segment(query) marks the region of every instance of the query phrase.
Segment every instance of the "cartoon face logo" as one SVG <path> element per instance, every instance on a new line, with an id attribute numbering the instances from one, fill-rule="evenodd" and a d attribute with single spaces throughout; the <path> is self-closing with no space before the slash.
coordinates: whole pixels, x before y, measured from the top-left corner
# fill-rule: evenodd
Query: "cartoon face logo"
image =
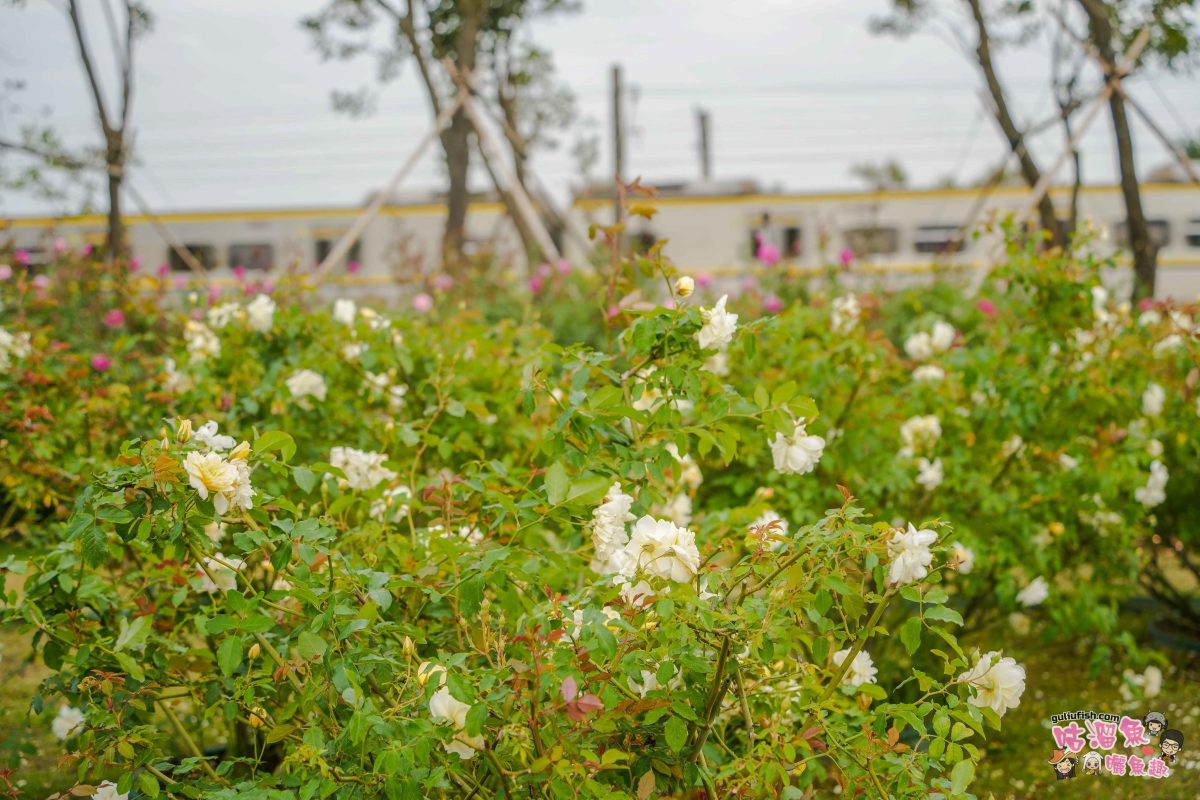
<path id="1" fill-rule="evenodd" d="M 1164 714 L 1160 712 L 1151 712 L 1145 716 L 1143 722 L 1147 735 L 1158 738 L 1167 727 L 1167 721 Z"/>
<path id="2" fill-rule="evenodd" d="M 1088 752 L 1082 759 L 1083 771 L 1085 775 L 1099 774 L 1102 770 L 1102 759 L 1100 754 L 1096 752 Z"/>
<path id="3" fill-rule="evenodd" d="M 1169 729 L 1162 734 L 1161 743 L 1161 756 L 1164 761 L 1168 763 L 1174 763 L 1183 746 L 1184 740 L 1182 733 L 1178 730 L 1173 729 Z"/>
<path id="4" fill-rule="evenodd" d="M 1055 750 L 1053 755 L 1049 762 L 1055 771 L 1056 780 L 1065 780 L 1075 777 L 1075 769 L 1078 759 L 1072 753 L 1062 750 Z"/>

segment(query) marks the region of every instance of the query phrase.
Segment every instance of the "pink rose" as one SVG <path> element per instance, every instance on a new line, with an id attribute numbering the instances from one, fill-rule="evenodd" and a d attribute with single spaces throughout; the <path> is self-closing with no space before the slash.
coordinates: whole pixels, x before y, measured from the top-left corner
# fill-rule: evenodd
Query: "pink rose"
<path id="1" fill-rule="evenodd" d="M 0 281 L 7 281 L 11 279 L 13 274 L 13 269 L 9 264 L 5 263 L 0 264 Z"/>
<path id="2" fill-rule="evenodd" d="M 39 290 L 45 290 L 50 285 L 50 281 L 49 277 L 43 274 L 39 274 L 33 278 L 32 285 Z"/>
<path id="3" fill-rule="evenodd" d="M 840 253 L 840 262 L 843 267 L 849 267 L 854 261 L 855 255 L 852 249 L 848 248 L 843 248 Z"/>
<path id="4" fill-rule="evenodd" d="M 414 310 L 420 313 L 428 313 L 434 308 L 434 300 L 432 296 L 427 293 L 422 292 L 414 296 L 412 300 L 412 306 Z"/>
<path id="5" fill-rule="evenodd" d="M 978 301 L 977 306 L 978 310 L 987 316 L 992 317 L 996 315 L 996 307 L 990 300 L 982 299 Z"/>
<path id="6" fill-rule="evenodd" d="M 446 273 L 438 273 L 433 276 L 431 281 L 434 289 L 444 292 L 449 290 L 453 287 L 454 281 L 453 277 Z"/>
<path id="7" fill-rule="evenodd" d="M 565 276 L 569 275 L 572 270 L 572 265 L 567 259 L 563 258 L 558 260 L 557 264 L 557 268 L 560 275 Z"/>
<path id="8" fill-rule="evenodd" d="M 239 281 L 243 280 L 246 274 L 246 269 L 244 265 L 238 264 L 232 270 L 235 276 Z"/>
<path id="9" fill-rule="evenodd" d="M 759 243 L 756 255 L 758 259 L 767 266 L 774 266 L 780 259 L 780 252 L 778 248 L 772 245 Z"/>
<path id="10" fill-rule="evenodd" d="M 169 272 L 169 267 L 167 263 L 161 263 L 156 270 L 157 274 L 161 278 L 165 278 Z"/>
<path id="11" fill-rule="evenodd" d="M 356 260 L 352 260 L 347 263 L 347 272 L 350 274 L 356 274 L 360 269 L 360 263 Z"/>
<path id="12" fill-rule="evenodd" d="M 59 237 L 54 239 L 52 245 L 53 251 L 56 256 L 60 256 L 66 253 L 69 248 L 65 238 Z"/>
<path id="13" fill-rule="evenodd" d="M 768 313 L 777 313 L 783 310 L 784 304 L 780 298 L 772 294 L 765 296 L 762 305 L 763 309 Z"/>
<path id="14" fill-rule="evenodd" d="M 107 371 L 112 365 L 112 361 L 109 356 L 102 354 L 96 354 L 91 357 L 90 362 L 93 369 L 99 372 Z"/>
<path id="15" fill-rule="evenodd" d="M 125 323 L 125 317 L 123 313 L 120 309 L 113 309 L 104 314 L 102 319 L 105 326 L 111 329 L 121 328 Z"/>
<path id="16" fill-rule="evenodd" d="M 129 261 L 128 268 L 128 272 L 133 273 L 139 271 L 142 265 L 141 259 L 134 257 Z"/>
<path id="17" fill-rule="evenodd" d="M 544 280 L 541 276 L 535 275 L 529 279 L 529 288 L 533 294 L 539 294 L 544 287 Z"/>
<path id="18" fill-rule="evenodd" d="M 700 288 L 707 288 L 712 282 L 712 277 L 706 274 L 701 274 L 696 276 L 695 281 Z"/>
<path id="19" fill-rule="evenodd" d="M 25 250 L 17 250 L 14 255 L 16 262 L 22 266 L 28 266 L 30 262 L 30 254 Z"/>

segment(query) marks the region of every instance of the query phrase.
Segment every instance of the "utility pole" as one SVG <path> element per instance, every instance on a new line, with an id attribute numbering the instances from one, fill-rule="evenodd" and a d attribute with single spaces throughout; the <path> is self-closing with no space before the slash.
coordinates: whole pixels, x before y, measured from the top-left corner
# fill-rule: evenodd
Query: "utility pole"
<path id="1" fill-rule="evenodd" d="M 701 172 L 702 179 L 707 183 L 711 178 L 710 124 L 710 115 L 708 111 L 702 108 L 697 108 L 696 112 L 699 129 L 699 148 Z"/>
<path id="2" fill-rule="evenodd" d="M 624 190 L 624 131 L 622 115 L 623 97 L 623 91 L 622 70 L 620 64 L 614 64 L 611 69 L 612 93 L 612 126 L 615 179 L 617 183 L 614 205 L 614 224 L 620 224 L 623 220 L 623 212 L 622 205 Z M 624 237 L 618 236 L 618 252 L 620 252 L 621 239 Z"/>

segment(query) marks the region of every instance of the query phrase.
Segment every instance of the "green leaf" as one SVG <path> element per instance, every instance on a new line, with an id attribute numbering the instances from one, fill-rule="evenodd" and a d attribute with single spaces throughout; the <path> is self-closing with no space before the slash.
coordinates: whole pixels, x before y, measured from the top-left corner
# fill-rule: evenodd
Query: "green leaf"
<path id="1" fill-rule="evenodd" d="M 667 743 L 673 752 L 680 752 L 686 743 L 688 732 L 688 727 L 685 721 L 681 718 L 677 716 L 672 716 L 665 725 L 665 734 Z"/>
<path id="2" fill-rule="evenodd" d="M 275 450 L 279 450 L 281 460 L 286 463 L 295 454 L 297 447 L 293 437 L 284 431 L 266 431 L 256 439 L 253 449 L 255 453 L 260 454 Z"/>
<path id="3" fill-rule="evenodd" d="M 487 704 L 482 702 L 472 705 L 467 714 L 466 719 L 466 732 L 467 736 L 477 736 L 481 734 L 487 718 Z"/>
<path id="4" fill-rule="evenodd" d="M 975 764 L 967 759 L 956 764 L 951 771 L 952 791 L 955 794 L 962 794 L 973 780 L 975 772 Z"/>
<path id="5" fill-rule="evenodd" d="M 759 383 L 756 388 L 754 394 L 754 403 L 761 409 L 767 409 L 770 405 L 770 396 L 766 387 L 761 383 Z"/>
<path id="6" fill-rule="evenodd" d="M 312 470 L 304 467 L 296 467 L 293 471 L 293 477 L 298 487 L 306 494 L 311 492 L 318 482 L 318 478 Z"/>
<path id="7" fill-rule="evenodd" d="M 842 579 L 834 575 L 826 575 L 822 577 L 822 582 L 827 586 L 839 594 L 844 595 L 852 595 L 856 592 Z"/>
<path id="8" fill-rule="evenodd" d="M 125 672 L 136 681 L 141 682 L 145 680 L 145 674 L 143 669 L 139 663 L 131 656 L 122 652 L 115 652 L 115 657 Z"/>
<path id="9" fill-rule="evenodd" d="M 932 606 L 924 610 L 924 615 L 926 619 L 940 620 L 954 623 L 961 626 L 964 622 L 959 612 L 944 606 Z"/>
<path id="10" fill-rule="evenodd" d="M 266 738 L 266 743 L 270 744 L 282 740 L 291 734 L 294 729 L 294 725 L 285 723 L 277 725 L 271 729 Z"/>
<path id="11" fill-rule="evenodd" d="M 151 620 L 149 616 L 142 616 L 135 619 L 131 624 L 124 619 L 121 620 L 121 632 L 114 647 L 115 651 L 122 651 L 127 649 L 140 651 L 144 646 L 151 627 Z"/>
<path id="12" fill-rule="evenodd" d="M 922 624 L 920 617 L 910 617 L 900 629 L 900 638 L 907 651 L 910 655 L 914 653 L 920 645 Z"/>
<path id="13" fill-rule="evenodd" d="M 242 659 L 242 643 L 239 637 L 235 636 L 225 637 L 217 650 L 217 660 L 224 677 L 231 677 Z"/>
<path id="14" fill-rule="evenodd" d="M 104 531 L 94 525 L 89 525 L 83 529 L 81 536 L 82 540 L 82 551 L 84 559 L 88 566 L 99 567 L 107 561 L 107 537 Z"/>
<path id="15" fill-rule="evenodd" d="M 546 470 L 544 482 L 548 502 L 553 506 L 559 505 L 566 498 L 569 485 L 569 479 L 566 469 L 561 462 L 556 462 Z"/>
<path id="16" fill-rule="evenodd" d="M 157 780 L 154 775 L 143 770 L 139 775 L 138 780 L 138 784 L 141 791 L 146 795 L 151 798 L 157 797 L 159 793 L 159 785 Z"/>
<path id="17" fill-rule="evenodd" d="M 318 657 L 323 656 L 327 648 L 327 643 L 323 638 L 309 631 L 302 631 L 299 635 L 296 646 L 297 651 L 302 658 L 309 660 Z"/>

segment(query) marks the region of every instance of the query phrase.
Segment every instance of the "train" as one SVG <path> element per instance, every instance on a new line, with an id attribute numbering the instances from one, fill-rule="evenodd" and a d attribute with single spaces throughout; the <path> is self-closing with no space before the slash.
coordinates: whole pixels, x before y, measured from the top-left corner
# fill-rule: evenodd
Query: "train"
<path id="1" fill-rule="evenodd" d="M 636 249 L 667 239 L 666 252 L 681 271 L 718 278 L 738 277 L 765 256 L 776 269 L 815 275 L 842 261 L 849 280 L 901 283 L 946 270 L 970 271 L 996 260 L 999 238 L 986 224 L 1020 208 L 1028 202 L 1029 190 L 1022 186 L 790 193 L 764 192 L 754 180 L 661 183 L 651 203 L 657 211 L 650 220 L 637 215 L 626 220 L 626 241 Z M 364 206 L 182 211 L 157 214 L 157 222 L 172 233 L 218 282 L 232 281 L 235 273 L 269 277 L 320 263 L 363 211 Z M 330 276 L 334 284 L 358 288 L 359 294 L 386 294 L 387 288 L 420 282 L 439 270 L 445 204 L 436 193 L 392 197 L 366 228 L 362 236 Z M 1142 185 L 1142 199 L 1152 238 L 1158 248 L 1158 296 L 1192 300 L 1200 293 L 1200 186 L 1180 180 L 1158 180 Z M 55 241 L 97 245 L 103 242 L 106 220 L 102 215 L 0 218 L 0 242 L 25 251 L 33 268 L 50 260 Z M 1094 228 L 1090 246 L 1116 265 L 1109 278 L 1117 287 L 1130 282 L 1122 194 L 1116 185 L 1084 185 L 1077 192 L 1078 218 Z M 501 262 L 524 267 L 522 244 L 502 202 L 496 196 L 478 195 L 469 204 L 466 228 L 468 254 L 490 252 Z M 592 223 L 611 224 L 615 211 L 611 190 L 577 190 L 559 227 L 551 231 L 565 259 L 585 263 L 594 255 L 585 231 Z M 135 214 L 126 217 L 132 255 L 147 267 L 178 273 L 181 281 L 194 276 L 149 215 Z M 1064 219 L 1072 201 L 1071 187 L 1055 187 L 1050 195 Z M 978 235 L 963 235 L 964 224 L 972 219 Z"/>

